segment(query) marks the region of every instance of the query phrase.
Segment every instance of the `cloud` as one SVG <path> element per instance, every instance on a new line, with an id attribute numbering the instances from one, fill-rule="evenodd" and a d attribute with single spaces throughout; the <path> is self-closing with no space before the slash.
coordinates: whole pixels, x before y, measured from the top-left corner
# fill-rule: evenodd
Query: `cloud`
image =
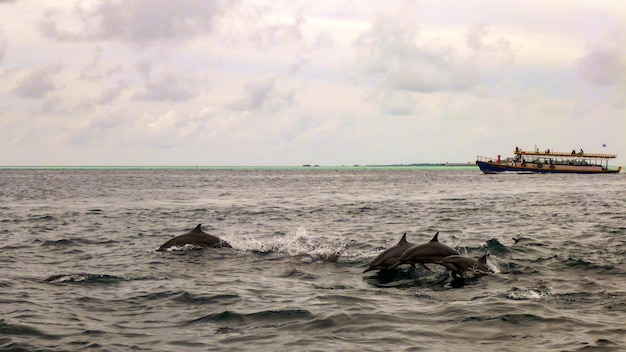
<path id="1" fill-rule="evenodd" d="M 375 21 L 370 30 L 360 36 L 356 43 L 361 65 L 365 73 L 378 84 L 394 89 L 428 93 L 440 91 L 469 89 L 479 83 L 478 71 L 471 61 L 464 59 L 453 47 L 435 42 L 421 36 L 414 24 L 398 22 L 391 18 Z"/>
<path id="2" fill-rule="evenodd" d="M 18 82 L 16 87 L 13 89 L 13 93 L 24 98 L 42 98 L 47 94 L 56 90 L 57 86 L 55 82 L 56 75 L 60 72 L 62 66 L 55 66 L 51 67 L 46 67 L 32 70 Z"/>
<path id="3" fill-rule="evenodd" d="M 134 94 L 132 98 L 136 100 L 157 101 L 164 101 L 181 102 L 189 100 L 199 95 L 201 91 L 204 82 L 203 75 L 199 75 L 193 72 L 185 72 L 171 68 L 171 66 L 161 69 L 154 74 L 154 65 L 150 60 L 141 62 L 136 65 L 137 71 L 144 80 L 144 89 Z"/>
<path id="4" fill-rule="evenodd" d="M 97 46 L 95 50 L 93 61 L 88 64 L 81 70 L 80 74 L 80 78 L 86 80 L 96 80 L 100 78 L 99 73 L 98 67 L 102 59 L 103 54 L 103 50 L 102 46 Z"/>
<path id="5" fill-rule="evenodd" d="M 65 111 L 60 110 L 57 112 L 68 114 L 78 114 L 91 113 L 95 112 L 98 107 L 104 105 L 104 106 L 112 104 L 122 95 L 122 93 L 128 89 L 128 81 L 121 79 L 116 82 L 108 86 L 102 86 L 102 87 L 99 93 L 95 92 L 91 95 L 85 98 L 73 107 L 74 108 L 63 110 Z M 56 110 L 49 110 L 54 112 Z"/>
<path id="6" fill-rule="evenodd" d="M 495 39 L 491 39 L 488 30 L 488 26 L 484 23 L 471 25 L 466 34 L 466 43 L 468 48 L 474 52 L 477 53 L 489 55 L 495 57 L 498 62 L 507 64 L 515 62 L 515 51 L 511 42 L 508 40 L 502 37 Z"/>
<path id="7" fill-rule="evenodd" d="M 245 86 L 243 97 L 229 104 L 228 109 L 235 111 L 250 111 L 261 110 L 278 111 L 284 107 L 292 105 L 294 101 L 294 93 L 281 93 L 276 90 L 277 77 L 271 77 L 269 78 L 261 79 L 249 81 Z"/>
<path id="8" fill-rule="evenodd" d="M 384 92 L 376 99 L 379 101 L 379 110 L 387 115 L 395 115 L 400 116 L 411 115 L 416 112 L 419 102 L 418 98 L 414 92 L 403 90 L 395 90 Z"/>
<path id="9" fill-rule="evenodd" d="M 596 85 L 605 86 L 612 86 L 626 84 L 626 47 L 623 46 L 626 41 L 626 32 L 622 31 L 618 31 L 608 36 L 602 41 L 589 45 L 586 50 L 583 56 L 579 61 L 582 77 Z"/>
<path id="10" fill-rule="evenodd" d="M 62 23 L 67 23 L 60 20 L 63 14 L 57 11 L 48 11 L 46 18 L 40 23 L 40 29 L 45 36 L 63 41 L 83 41 L 87 40 L 108 41 L 118 41 L 130 43 L 140 46 L 152 45 L 164 41 L 170 43 L 179 43 L 193 38 L 201 34 L 211 32 L 217 19 L 230 9 L 237 5 L 239 1 L 223 0 L 206 1 L 202 0 L 172 1 L 165 0 L 99 0 L 91 7 L 76 5 L 73 14 L 80 20 L 72 26 L 63 27 Z"/>
<path id="11" fill-rule="evenodd" d="M 70 0 L 59 2 L 16 1 L 0 7 L 8 20 L 0 23 L 0 124 L 0 150 L 6 151 L 4 163 L 80 164 L 85 163 L 136 164 L 262 164 L 271 165 L 311 163 L 336 164 L 471 160 L 477 152 L 502 151 L 512 143 L 529 146 L 550 139 L 550 148 L 603 141 L 623 155 L 623 117 L 626 89 L 625 33 L 602 34 L 621 26 L 626 14 L 618 0 L 586 4 L 514 5 L 479 0 L 480 6 L 449 1 L 395 1 L 369 4 L 341 1 L 302 2 L 278 1 Z M 556 137 L 553 131 L 564 125 L 577 127 Z"/>
<path id="12" fill-rule="evenodd" d="M 120 94 L 129 86 L 125 80 L 120 80 L 113 86 L 107 88 L 102 91 L 99 98 L 95 103 L 102 104 L 110 104 L 121 95 Z"/>
<path id="13" fill-rule="evenodd" d="M 79 147 L 90 147 L 104 145 L 113 149 L 130 147 L 137 148 L 170 148 L 175 146 L 184 147 L 193 143 L 193 136 L 201 131 L 204 123 L 203 119 L 195 115 L 186 115 L 170 110 L 160 113 L 147 112 L 138 114 L 134 111 L 129 111 L 124 108 L 105 108 L 84 119 L 77 121 L 74 125 L 61 127 L 62 134 L 67 140 L 62 142 Z"/>
<path id="14" fill-rule="evenodd" d="M 252 43 L 261 49 L 275 48 L 275 47 L 293 43 L 298 43 L 304 39 L 303 26 L 307 24 L 303 17 L 299 17 L 288 23 L 276 23 L 264 24 L 257 30 L 251 32 L 250 38 Z"/>
<path id="15" fill-rule="evenodd" d="M 7 46 L 7 41 L 3 34 L 0 31 L 0 65 L 3 62 Z"/>

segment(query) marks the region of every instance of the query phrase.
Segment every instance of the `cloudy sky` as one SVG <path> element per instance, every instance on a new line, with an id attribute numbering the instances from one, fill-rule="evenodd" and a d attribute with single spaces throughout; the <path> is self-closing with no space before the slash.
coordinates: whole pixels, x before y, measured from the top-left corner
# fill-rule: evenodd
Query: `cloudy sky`
<path id="1" fill-rule="evenodd" d="M 617 164 L 626 165 L 626 1 L 524 0 L 333 1 L 135 0 L 0 0 L 0 165 L 299 165 L 304 164 L 337 165 L 475 161 L 476 155 L 509 156 L 515 147 L 617 153 Z"/>

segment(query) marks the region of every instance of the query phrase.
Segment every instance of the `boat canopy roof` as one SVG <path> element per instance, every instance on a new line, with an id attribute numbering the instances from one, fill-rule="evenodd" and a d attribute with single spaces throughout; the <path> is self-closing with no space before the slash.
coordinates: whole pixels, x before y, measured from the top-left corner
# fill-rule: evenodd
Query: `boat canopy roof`
<path id="1" fill-rule="evenodd" d="M 610 159 L 618 157 L 613 154 L 586 153 L 558 152 L 554 152 L 552 151 L 548 152 L 536 151 L 516 150 L 513 154 L 520 155 L 547 156 L 548 157 L 568 157 L 573 158 L 571 157 L 582 158 L 593 158 Z"/>

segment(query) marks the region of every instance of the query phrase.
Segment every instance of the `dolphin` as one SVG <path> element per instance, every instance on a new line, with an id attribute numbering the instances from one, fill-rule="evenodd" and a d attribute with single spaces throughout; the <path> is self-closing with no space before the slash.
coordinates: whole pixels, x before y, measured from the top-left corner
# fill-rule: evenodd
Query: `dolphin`
<path id="1" fill-rule="evenodd" d="M 391 268 L 393 268 L 405 263 L 409 263 L 413 266 L 417 263 L 427 269 L 429 269 L 423 264 L 430 263 L 442 264 L 442 259 L 451 255 L 459 255 L 458 251 L 450 247 L 443 244 L 438 241 L 438 231 L 429 242 L 412 246 L 405 251 Z"/>
<path id="2" fill-rule="evenodd" d="M 369 266 L 363 273 L 373 270 L 379 270 L 388 268 L 396 263 L 400 257 L 406 250 L 415 245 L 406 240 L 406 234 L 405 232 L 399 242 L 395 245 L 387 249 L 381 253 L 371 262 Z"/>
<path id="3" fill-rule="evenodd" d="M 513 239 L 515 243 L 513 244 L 524 244 L 531 243 L 535 240 L 533 238 L 527 237 L 520 237 L 516 238 L 511 238 Z"/>
<path id="4" fill-rule="evenodd" d="M 442 265 L 451 271 L 454 277 L 464 277 L 468 278 L 480 275 L 485 275 L 492 274 L 494 271 L 489 266 L 487 262 L 488 253 L 477 260 L 459 255 L 453 255 L 443 258 Z"/>
<path id="5" fill-rule="evenodd" d="M 190 245 L 201 247 L 219 248 L 226 247 L 231 248 L 231 245 L 227 242 L 215 236 L 203 232 L 201 228 L 201 224 L 198 224 L 195 229 L 185 234 L 174 237 L 159 247 L 156 251 L 164 251 L 172 247 L 181 247 L 189 244 Z"/>

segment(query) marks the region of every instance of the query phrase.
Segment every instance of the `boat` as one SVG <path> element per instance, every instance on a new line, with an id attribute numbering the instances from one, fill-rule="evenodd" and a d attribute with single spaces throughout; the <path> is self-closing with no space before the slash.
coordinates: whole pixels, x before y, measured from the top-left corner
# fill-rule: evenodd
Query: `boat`
<path id="1" fill-rule="evenodd" d="M 621 170 L 621 166 L 616 168 L 608 166 L 609 160 L 616 158 L 617 156 L 613 154 L 608 154 L 586 153 L 582 150 L 569 152 L 539 151 L 526 151 L 519 148 L 515 148 L 514 157 L 501 160 L 499 156 L 496 158 L 477 156 L 476 163 L 483 173 L 488 174 L 505 172 L 526 173 L 571 173 L 586 174 L 609 173 L 619 173 Z"/>

